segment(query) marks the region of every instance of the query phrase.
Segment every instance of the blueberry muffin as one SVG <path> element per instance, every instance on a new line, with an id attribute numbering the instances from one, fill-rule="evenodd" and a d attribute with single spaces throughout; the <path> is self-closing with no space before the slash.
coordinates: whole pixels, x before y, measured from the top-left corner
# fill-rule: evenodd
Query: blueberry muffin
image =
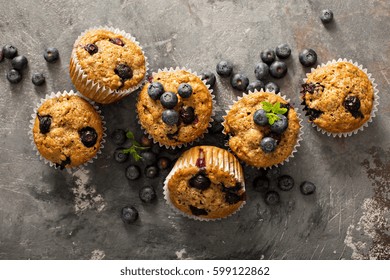
<path id="1" fill-rule="evenodd" d="M 233 153 L 241 160 L 247 164 L 259 168 L 266 168 L 278 165 L 285 161 L 295 152 L 300 138 L 301 128 L 299 116 L 294 108 L 283 98 L 279 95 L 268 92 L 255 92 L 247 95 L 235 102 L 225 117 L 224 124 L 224 133 L 229 136 L 228 144 Z"/>
<path id="2" fill-rule="evenodd" d="M 146 59 L 142 49 L 132 36 L 124 32 L 113 29 L 107 29 L 100 28 L 87 31 L 78 38 L 74 44 L 70 62 L 70 75 L 73 83 L 78 91 L 87 97 L 97 102 L 105 104 L 111 103 L 119 100 L 141 86 L 145 78 L 147 70 L 146 65 Z"/>
<path id="3" fill-rule="evenodd" d="M 172 69 L 154 73 L 152 80 L 144 86 L 139 95 L 136 107 L 140 124 L 153 139 L 161 145 L 168 147 L 174 147 L 189 143 L 201 137 L 206 131 L 210 121 L 212 121 L 213 105 L 212 95 L 204 82 L 196 75 L 186 70 Z"/>
<path id="4" fill-rule="evenodd" d="M 183 153 L 165 180 L 164 193 L 168 203 L 186 216 L 200 220 L 210 220 L 227 217 L 235 212 L 243 206 L 246 198 L 244 176 L 242 168 L 237 159 L 230 153 L 223 149 L 211 146 L 197 146 Z"/>
<path id="5" fill-rule="evenodd" d="M 303 109 L 311 122 L 324 131 L 331 133 L 348 133 L 354 131 L 364 125 L 371 117 L 375 97 L 374 92 L 374 87 L 366 73 L 361 70 L 358 66 L 346 61 L 338 61 L 315 69 L 307 75 L 307 79 L 302 86 L 301 95 Z"/>
<path id="6" fill-rule="evenodd" d="M 78 166 L 87 162 L 96 156 L 101 147 L 104 130 L 101 117 L 91 104 L 84 99 L 76 95 L 64 95 L 57 97 L 46 99 L 37 110 L 33 126 L 33 139 L 37 149 L 41 156 L 61 169 Z"/>

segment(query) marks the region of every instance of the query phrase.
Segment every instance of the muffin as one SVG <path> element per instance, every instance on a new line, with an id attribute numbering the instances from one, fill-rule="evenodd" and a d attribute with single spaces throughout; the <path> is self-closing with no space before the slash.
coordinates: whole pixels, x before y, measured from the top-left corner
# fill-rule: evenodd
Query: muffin
<path id="1" fill-rule="evenodd" d="M 76 41 L 73 48 L 70 61 L 70 73 L 71 79 L 77 90 L 85 96 L 94 101 L 104 104 L 112 103 L 121 99 L 129 94 L 141 86 L 146 78 L 147 68 L 146 58 L 142 49 L 137 41 L 129 34 L 117 29 L 109 28 L 93 28 L 81 34 Z"/>
<path id="2" fill-rule="evenodd" d="M 46 98 L 38 108 L 33 116 L 32 125 L 32 135 L 35 146 L 40 156 L 47 160 L 51 165 L 62 169 L 67 168 L 75 167 L 88 162 L 95 157 L 102 147 L 104 133 L 104 129 L 102 119 L 100 115 L 90 103 L 81 97 L 76 95 L 71 93 L 59 94 Z"/>
<path id="3" fill-rule="evenodd" d="M 162 146 L 171 147 L 181 146 L 194 141 L 203 136 L 212 120 L 213 110 L 213 97 L 207 85 L 195 74 L 187 70 L 177 68 L 171 69 L 158 70 L 158 73 L 154 73 L 151 81 L 144 86 L 139 95 L 136 107 L 138 114 L 139 122 L 146 133 Z"/>
<path id="4" fill-rule="evenodd" d="M 345 60 L 340 60 L 331 62 L 314 69 L 308 74 L 302 87 L 301 94 L 303 109 L 311 122 L 321 130 L 330 134 L 341 136 L 351 135 L 356 132 L 366 124 L 372 117 L 374 107 L 377 102 L 375 90 L 375 86 L 368 75 L 367 72 L 357 65 Z"/>
<path id="5" fill-rule="evenodd" d="M 177 161 L 166 179 L 164 185 L 164 194 L 168 204 L 180 213 L 188 217 L 199 220 L 213 220 L 226 217 L 234 213 L 244 205 L 246 198 L 244 176 L 242 168 L 238 160 L 230 153 L 223 149 L 212 146 L 198 146 L 190 149 L 183 153 Z"/>
<path id="6" fill-rule="evenodd" d="M 301 139 L 301 126 L 299 116 L 294 108 L 282 96 L 269 92 L 256 92 L 245 95 L 233 104 L 225 117 L 224 124 L 224 133 L 229 136 L 228 145 L 234 154 L 242 161 L 251 166 L 259 168 L 266 168 L 279 165 L 287 161 L 293 154 L 298 146 Z"/>

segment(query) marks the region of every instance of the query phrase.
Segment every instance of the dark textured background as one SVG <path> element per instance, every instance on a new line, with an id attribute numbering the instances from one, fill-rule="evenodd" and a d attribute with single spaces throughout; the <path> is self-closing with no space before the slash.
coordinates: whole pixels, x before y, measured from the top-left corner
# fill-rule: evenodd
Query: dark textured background
<path id="1" fill-rule="evenodd" d="M 12 42 L 30 61 L 21 84 L 11 86 L 5 77 L 10 61 L 0 62 L 0 259 L 186 259 L 333 259 L 390 258 L 390 203 L 390 125 L 390 99 L 388 95 L 390 88 L 390 2 L 386 0 L 368 1 L 359 0 L 295 1 L 194 1 L 62 1 L 0 1 L 0 45 Z M 281 193 L 282 204 L 272 207 L 265 205 L 261 194 L 252 189 L 251 183 L 257 171 L 246 168 L 248 203 L 238 214 L 222 221 L 201 223 L 178 216 L 166 205 L 162 196 L 161 185 L 166 172 L 158 179 L 134 183 L 128 182 L 124 175 L 126 164 L 117 164 L 112 157 L 115 146 L 108 140 L 101 156 L 92 164 L 78 170 L 58 171 L 46 165 L 34 154 L 28 137 L 29 121 L 35 104 L 47 93 L 73 89 L 68 73 L 69 58 L 74 40 L 85 29 L 100 25 L 114 26 L 132 33 L 141 43 L 149 59 L 151 70 L 173 66 L 183 66 L 199 72 L 204 69 L 213 69 L 221 58 L 234 61 L 235 71 L 245 73 L 253 80 L 253 71 L 261 50 L 287 41 L 292 48 L 292 57 L 288 59 L 288 75 L 279 82 L 283 91 L 296 105 L 299 101 L 299 87 L 306 70 L 298 62 L 298 52 L 305 47 L 316 49 L 320 63 L 339 58 L 348 58 L 363 64 L 376 79 L 381 97 L 378 115 L 365 131 L 346 139 L 335 139 L 318 133 L 305 122 L 304 140 L 295 157 L 281 169 L 283 173 L 292 175 L 298 184 L 305 179 L 315 182 L 318 188 L 315 195 L 304 197 L 296 186 L 291 192 Z M 139 137 L 142 133 L 135 120 L 134 103 L 137 93 L 119 102 L 102 108 L 109 134 L 116 128 L 132 129 Z M 233 91 L 227 82 L 219 79 L 215 92 L 219 106 L 224 109 L 241 93 Z M 158 191 L 158 201 L 151 205 L 143 205 L 137 197 L 140 184 L 153 184 Z M 141 219 L 132 225 L 124 225 L 119 217 L 120 208 L 127 204 L 134 204 L 139 210 Z M 48 65 L 42 57 L 43 48 L 53 46 L 59 48 L 61 61 Z M 44 87 L 34 87 L 30 81 L 32 71 L 42 70 L 48 79 Z M 326 27 L 320 22 L 319 13 L 324 7 L 334 10 L 335 21 Z M 203 143 L 222 143 L 222 137 L 207 136 Z"/>

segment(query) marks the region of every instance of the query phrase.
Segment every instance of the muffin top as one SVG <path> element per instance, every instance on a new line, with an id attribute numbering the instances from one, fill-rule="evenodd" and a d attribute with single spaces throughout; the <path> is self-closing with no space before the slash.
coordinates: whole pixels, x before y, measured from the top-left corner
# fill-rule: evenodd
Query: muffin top
<path id="1" fill-rule="evenodd" d="M 101 117 L 91 104 L 79 96 L 73 95 L 67 95 L 53 98 L 47 100 L 38 108 L 33 129 L 33 135 L 34 141 L 39 152 L 43 157 L 52 162 L 62 169 L 65 167 L 74 167 L 82 164 L 93 158 L 100 148 L 101 142 L 103 135 L 103 127 Z"/>
<path id="2" fill-rule="evenodd" d="M 169 193 L 169 199 L 173 205 L 181 211 L 191 216 L 195 216 L 204 219 L 213 219 L 225 217 L 235 212 L 245 201 L 246 197 L 242 171 L 241 167 L 237 159 L 231 154 L 225 150 L 216 147 L 202 146 L 198 146 L 186 151 L 178 160 L 173 170 L 174 172 L 167 185 Z M 231 169 L 237 172 L 230 172 L 225 168 L 223 163 L 228 166 L 231 165 Z"/>
<path id="3" fill-rule="evenodd" d="M 265 92 L 256 92 L 245 96 L 234 104 L 225 117 L 224 126 L 224 132 L 230 136 L 228 143 L 230 148 L 239 158 L 249 165 L 260 168 L 264 168 L 279 164 L 289 157 L 293 151 L 299 137 L 300 125 L 298 116 L 294 108 L 285 100 L 280 96 L 273 93 Z M 257 112 L 265 109 L 264 101 L 271 106 L 279 106 L 286 109 L 284 114 L 271 126 L 266 118 L 266 123 L 262 125 L 255 123 L 254 118 Z M 283 119 L 285 125 L 283 130 L 277 127 Z M 268 142 L 272 142 L 270 147 Z"/>
<path id="4" fill-rule="evenodd" d="M 302 105 L 304 105 L 304 110 L 311 121 L 319 127 L 331 133 L 342 133 L 354 131 L 360 127 L 370 119 L 370 115 L 373 107 L 374 95 L 374 91 L 373 86 L 368 77 L 363 71 L 353 64 L 348 62 L 337 62 L 313 70 L 308 76 L 305 84 L 302 85 Z"/>
<path id="5" fill-rule="evenodd" d="M 213 105 L 212 101 L 212 97 L 207 87 L 199 77 L 185 70 L 176 70 L 174 71 L 164 71 L 157 73 L 153 76 L 153 80 L 145 85 L 140 93 L 136 107 L 141 125 L 153 138 L 156 141 L 163 145 L 170 146 L 175 146 L 191 142 L 197 139 L 204 133 L 208 126 L 211 119 Z M 159 95 L 167 93 L 169 92 L 170 97 L 174 97 L 173 108 L 168 109 L 165 103 L 162 103 Z M 187 88 L 191 88 L 192 93 L 188 96 L 184 97 L 178 93 L 179 86 L 184 84 Z M 165 110 L 172 115 L 177 115 L 176 121 L 172 123 L 165 122 L 163 116 Z M 153 98 L 151 97 L 150 92 L 151 88 L 157 84 L 161 87 L 160 94 Z"/>
<path id="6" fill-rule="evenodd" d="M 75 43 L 73 53 L 76 57 L 82 69 L 89 79 L 112 90 L 126 90 L 139 84 L 144 78 L 146 74 L 145 56 L 140 46 L 124 36 L 104 29 L 89 30 L 80 38 Z"/>

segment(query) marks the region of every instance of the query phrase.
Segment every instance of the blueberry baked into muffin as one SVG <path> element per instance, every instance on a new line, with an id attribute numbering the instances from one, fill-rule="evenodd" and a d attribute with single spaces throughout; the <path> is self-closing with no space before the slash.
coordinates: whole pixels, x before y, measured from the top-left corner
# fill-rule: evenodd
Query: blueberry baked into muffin
<path id="1" fill-rule="evenodd" d="M 101 147 L 104 130 L 101 117 L 91 104 L 84 99 L 76 95 L 60 95 L 62 96 L 46 99 L 37 110 L 33 128 L 33 139 L 37 149 L 41 156 L 61 169 L 78 166 L 87 162 L 95 157 Z"/>
<path id="2" fill-rule="evenodd" d="M 87 31 L 78 38 L 74 44 L 70 62 L 70 75 L 73 83 L 78 91 L 87 97 L 97 102 L 105 104 L 114 102 L 119 100 L 142 85 L 147 72 L 146 63 L 146 59 L 142 49 L 132 36 L 124 32 L 107 29 L 100 28 Z"/>
<path id="3" fill-rule="evenodd" d="M 243 206 L 246 198 L 244 176 L 242 168 L 238 160 L 230 153 L 223 149 L 212 146 L 197 146 L 183 153 L 165 180 L 164 191 L 165 197 L 168 203 L 186 216 L 200 220 L 210 220 L 227 217 L 235 212 Z"/>
<path id="4" fill-rule="evenodd" d="M 196 75 L 186 70 L 174 69 L 168 70 L 166 69 L 154 74 L 151 81 L 145 85 L 139 95 L 136 107 L 140 124 L 153 139 L 161 145 L 168 147 L 175 147 L 192 142 L 200 137 L 206 132 L 210 122 L 212 121 L 213 105 L 212 95 L 205 83 Z"/>
<path id="5" fill-rule="evenodd" d="M 295 152 L 300 138 L 300 133 L 301 126 L 299 117 L 295 109 L 283 98 L 279 95 L 269 92 L 255 92 L 247 95 L 235 102 L 225 117 L 224 124 L 224 133 L 229 136 L 228 145 L 234 154 L 241 160 L 247 164 L 259 168 L 266 168 L 283 163 Z"/>
<path id="6" fill-rule="evenodd" d="M 302 86 L 301 95 L 303 109 L 311 122 L 324 131 L 335 134 L 340 133 L 348 133 L 356 130 L 361 127 L 370 119 L 374 104 L 374 88 L 372 83 L 366 73 L 361 70 L 358 66 L 346 61 L 338 61 L 315 69 L 307 75 L 307 79 Z"/>

